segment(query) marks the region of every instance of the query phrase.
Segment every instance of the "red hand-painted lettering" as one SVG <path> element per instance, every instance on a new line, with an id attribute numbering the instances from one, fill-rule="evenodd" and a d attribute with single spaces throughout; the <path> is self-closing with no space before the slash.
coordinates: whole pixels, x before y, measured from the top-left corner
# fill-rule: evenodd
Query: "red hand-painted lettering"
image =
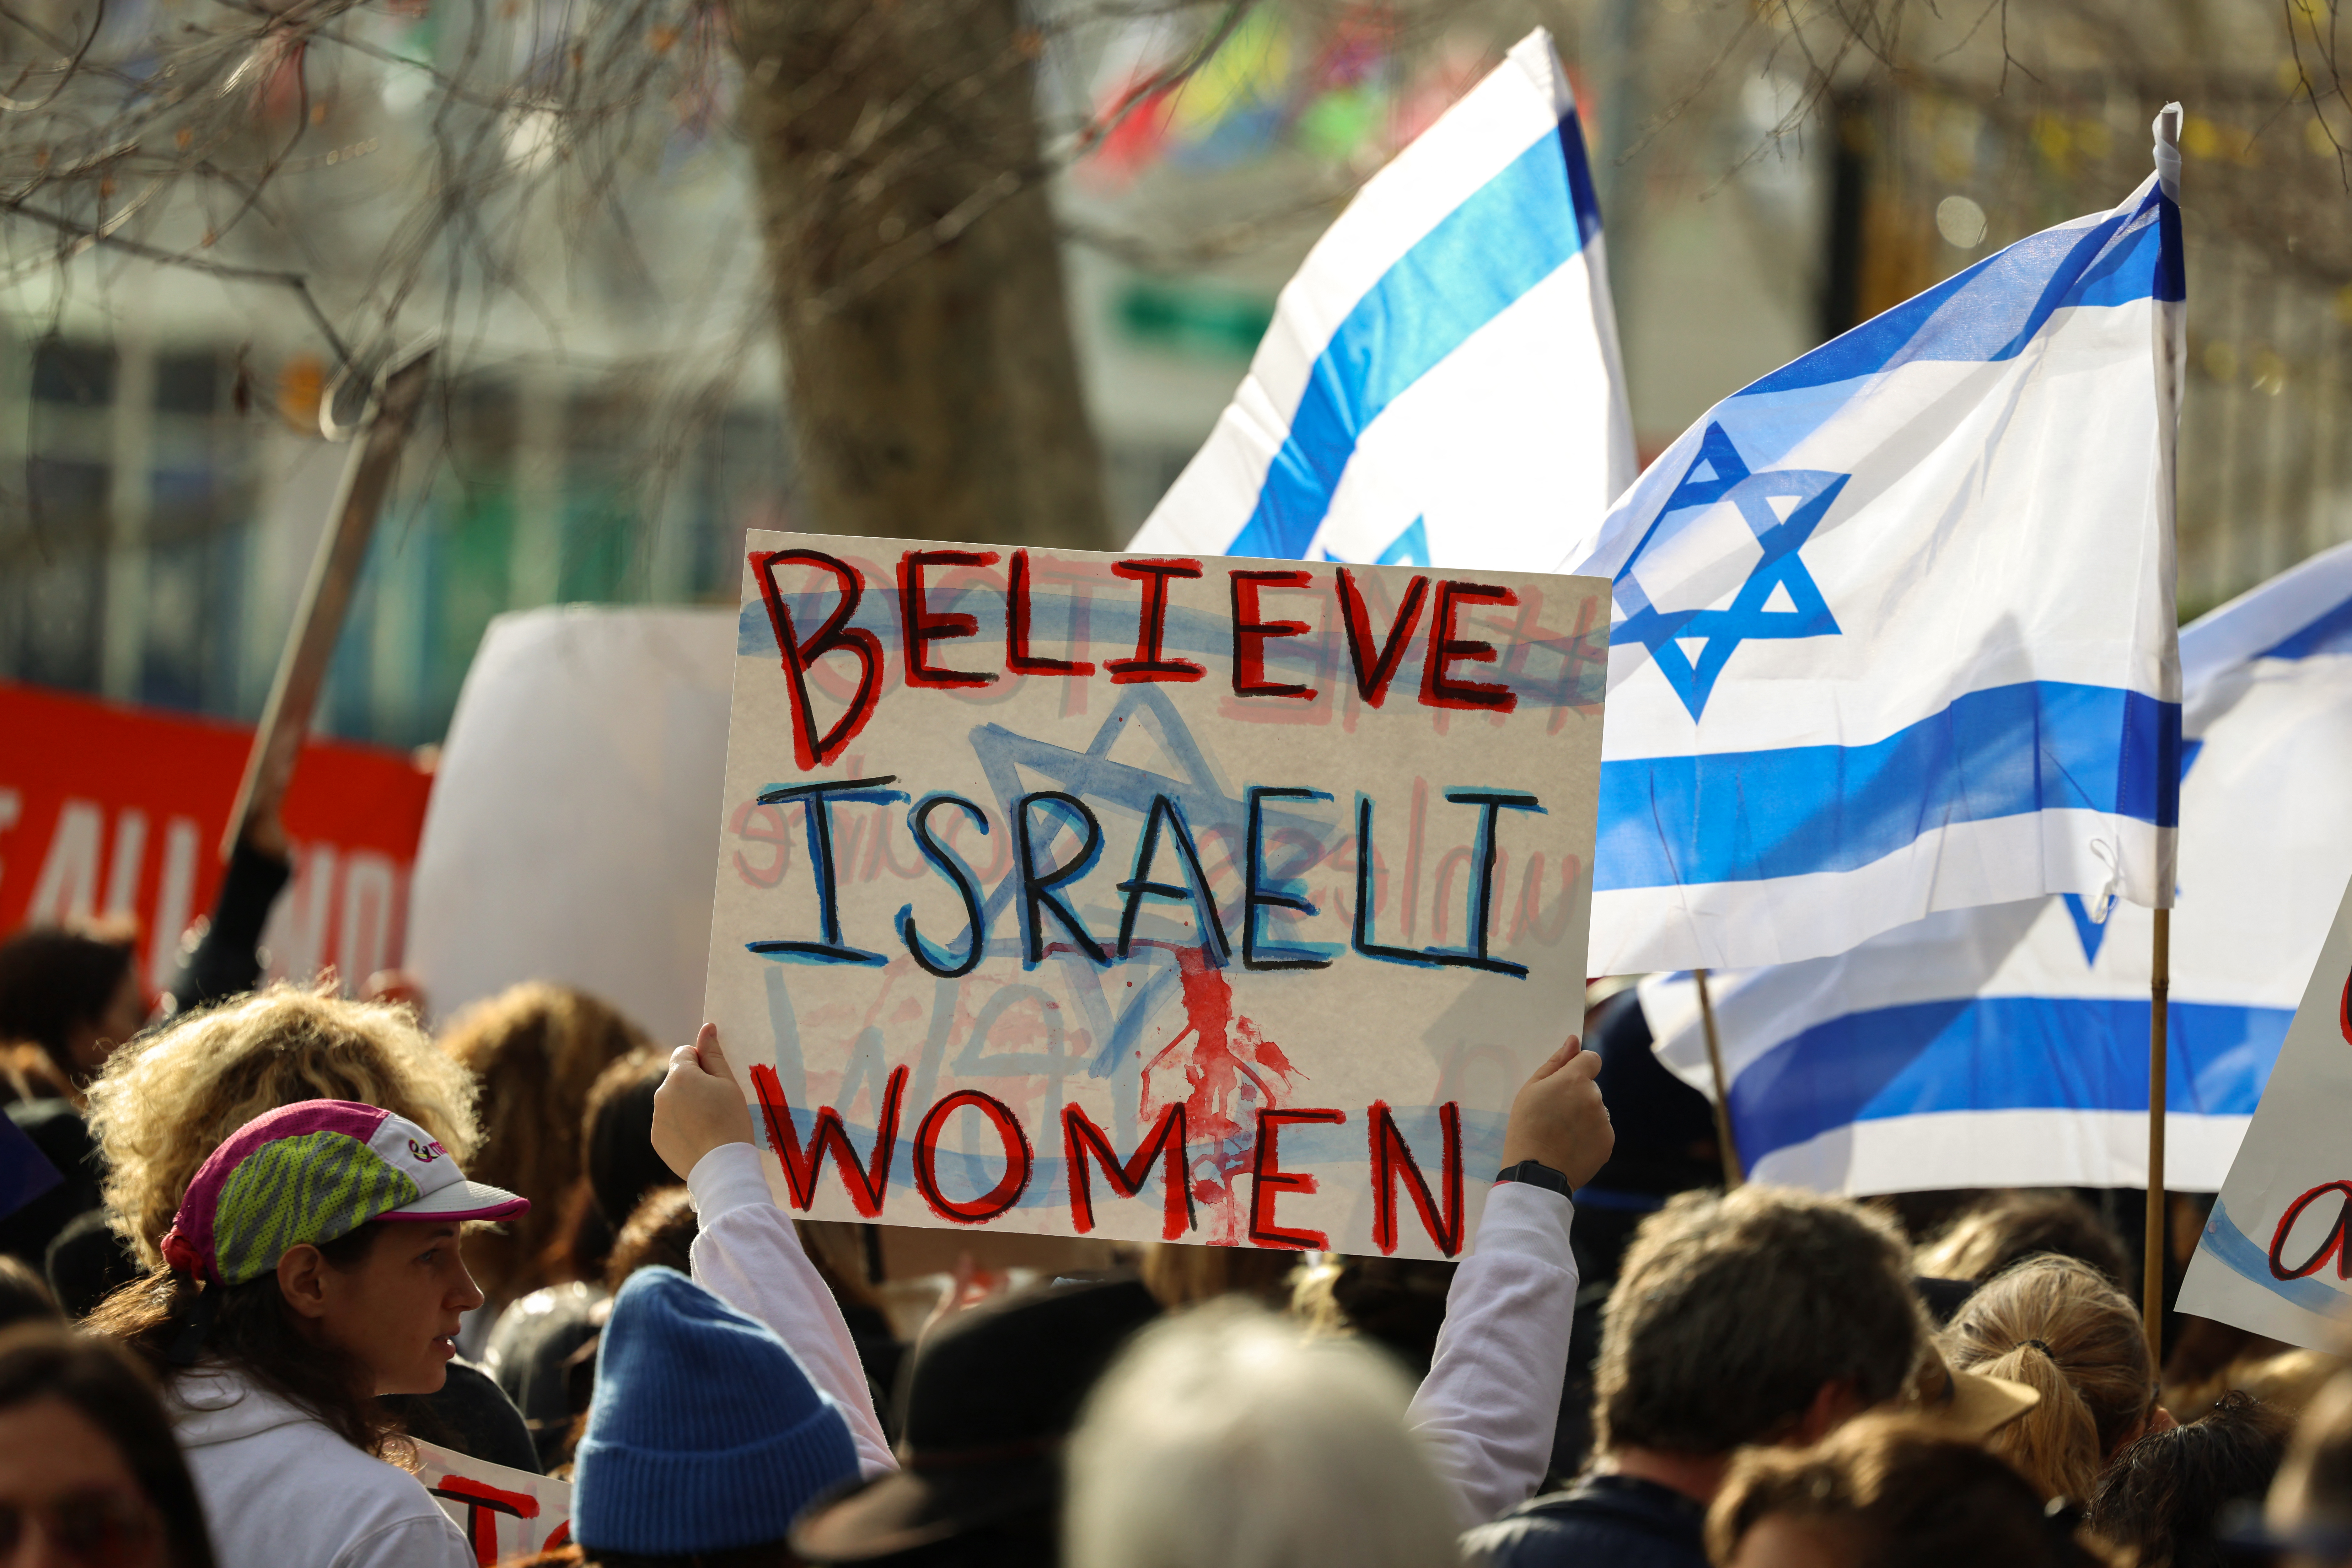
<path id="1" fill-rule="evenodd" d="M 779 647 L 792 708 L 795 755 L 803 772 L 830 763 L 871 718 L 878 699 L 884 652 L 873 631 L 847 625 L 863 595 L 863 579 L 854 567 L 830 555 L 808 549 L 751 552 L 750 559 Z M 832 575 L 839 586 L 839 599 L 813 637 L 802 642 L 775 574 L 778 563 L 798 563 L 814 567 Z M 849 653 L 860 665 L 859 681 L 845 710 L 829 730 L 819 731 L 808 688 L 807 673 L 824 654 L 837 651 Z"/>
<path id="2" fill-rule="evenodd" d="M 750 1071 L 762 1120 L 783 1170 L 794 1206 L 805 1211 L 813 1204 L 818 1169 L 828 1148 L 856 1211 L 869 1218 L 879 1216 L 886 1198 L 908 1068 L 900 1066 L 889 1073 L 882 1098 L 874 1148 L 866 1167 L 861 1167 L 837 1110 L 828 1105 L 817 1110 L 814 1131 L 804 1152 L 775 1068 L 756 1063 Z"/>

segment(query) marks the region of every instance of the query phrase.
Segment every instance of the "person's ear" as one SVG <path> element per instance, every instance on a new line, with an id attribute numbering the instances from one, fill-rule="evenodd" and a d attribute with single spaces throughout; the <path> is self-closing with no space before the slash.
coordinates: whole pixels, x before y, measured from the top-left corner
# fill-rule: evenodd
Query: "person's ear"
<path id="1" fill-rule="evenodd" d="M 317 1247 L 305 1242 L 289 1247 L 278 1262 L 277 1274 L 281 1294 L 290 1309 L 304 1320 L 318 1321 L 327 1313 L 326 1262 Z"/>

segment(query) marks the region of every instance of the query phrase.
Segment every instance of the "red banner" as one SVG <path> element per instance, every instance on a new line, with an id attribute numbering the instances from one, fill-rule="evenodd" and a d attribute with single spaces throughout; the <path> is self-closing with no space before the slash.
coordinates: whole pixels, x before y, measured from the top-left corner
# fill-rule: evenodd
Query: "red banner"
<path id="1" fill-rule="evenodd" d="M 31 923 L 129 914 L 140 928 L 140 973 L 151 992 L 170 983 L 184 928 L 209 910 L 223 870 L 218 850 L 252 739 L 251 728 L 91 700 L 0 680 L 0 933 Z M 271 978 L 304 978 L 331 966 L 353 987 L 373 972 L 400 963 L 409 878 L 432 779 L 398 751 L 314 740 L 304 747 L 283 813 L 297 870 L 266 934 Z"/>

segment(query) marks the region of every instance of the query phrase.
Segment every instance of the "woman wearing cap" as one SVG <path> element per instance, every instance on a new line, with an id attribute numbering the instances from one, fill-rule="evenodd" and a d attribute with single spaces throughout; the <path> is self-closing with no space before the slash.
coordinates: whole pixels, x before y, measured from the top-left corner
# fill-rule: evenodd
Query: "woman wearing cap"
<path id="1" fill-rule="evenodd" d="M 394 1464 L 403 1442 L 376 1397 L 440 1389 L 462 1315 L 483 1300 L 459 1256 L 462 1222 L 507 1218 L 528 1208 L 522 1197 L 468 1180 L 423 1127 L 381 1108 L 340 1100 L 307 1100 L 260 1115 L 229 1136 L 196 1172 L 163 1246 L 165 1266 L 107 1300 L 87 1326 L 124 1342 L 164 1379 L 222 1562 L 364 1568 L 378 1564 L 471 1564 L 467 1541 L 414 1476 Z"/>

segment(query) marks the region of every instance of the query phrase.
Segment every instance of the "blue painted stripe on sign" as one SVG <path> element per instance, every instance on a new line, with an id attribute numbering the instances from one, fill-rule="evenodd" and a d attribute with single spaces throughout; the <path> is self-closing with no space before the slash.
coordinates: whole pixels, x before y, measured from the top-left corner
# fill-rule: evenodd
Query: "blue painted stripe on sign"
<path id="1" fill-rule="evenodd" d="M 2268 1248 L 2246 1234 L 2218 1196 L 2202 1234 L 2202 1250 L 2235 1273 L 2301 1309 L 2328 1318 L 2340 1318 L 2347 1303 L 2347 1294 L 2320 1275 L 2281 1280 L 2271 1270 Z"/>
<path id="2" fill-rule="evenodd" d="M 1755 880 L 1860 868 L 1948 826 L 2053 809 L 2090 809 L 2172 827 L 2178 819 L 2181 710 L 2133 690 L 2055 682 L 2028 682 L 1967 693 L 1937 713 L 1875 742 L 1611 761 L 1601 767 L 1596 890 Z"/>
<path id="3" fill-rule="evenodd" d="M 1825 1022 L 1780 1043 L 1741 1071 L 1730 1089 L 1737 1138 L 1750 1162 L 1854 1121 L 1963 1110 L 2046 1110 L 2146 1112 L 2149 1003 L 2146 1000 L 1996 996 L 1911 1004 L 1860 1012 Z M 2168 1010 L 2168 1109 L 2187 1115 L 2251 1115 L 2284 1041 L 2292 1009 L 2175 1001 Z"/>
<path id="4" fill-rule="evenodd" d="M 1226 554 L 1300 558 L 1329 510 L 1331 499 L 1363 431 L 1390 404 L 1494 318 L 1580 251 L 1582 241 L 1560 134 L 1549 132 L 1418 240 L 1351 309 L 1312 368 L 1283 447 L 1275 456 L 1251 516 L 1225 551 Z"/>
<path id="5" fill-rule="evenodd" d="M 2181 299 L 2177 210 L 2157 192 L 2135 213 L 2115 215 L 2086 227 L 2055 229 L 2028 237 L 1746 387 L 1738 397 L 1829 385 L 1879 373 L 1913 361 L 1998 362 L 2016 356 L 2062 306 L 2114 306 L 2138 299 Z"/>

